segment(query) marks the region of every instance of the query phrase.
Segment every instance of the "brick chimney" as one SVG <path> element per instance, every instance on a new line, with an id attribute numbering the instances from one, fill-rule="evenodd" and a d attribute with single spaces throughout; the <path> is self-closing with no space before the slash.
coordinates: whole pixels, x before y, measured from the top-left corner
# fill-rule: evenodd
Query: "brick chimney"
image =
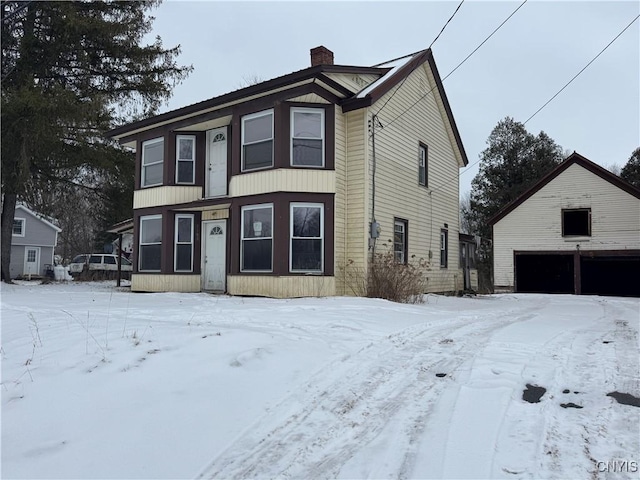
<path id="1" fill-rule="evenodd" d="M 310 50 L 311 60 L 311 66 L 322 65 L 333 65 L 334 59 L 333 52 L 323 46 L 318 46 Z"/>

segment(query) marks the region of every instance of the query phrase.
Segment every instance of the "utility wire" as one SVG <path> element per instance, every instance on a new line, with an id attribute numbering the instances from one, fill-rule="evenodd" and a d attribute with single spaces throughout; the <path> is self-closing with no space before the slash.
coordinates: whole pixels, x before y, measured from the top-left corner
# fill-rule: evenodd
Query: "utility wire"
<path id="1" fill-rule="evenodd" d="M 525 125 L 542 110 L 562 92 L 566 88 L 584 71 L 605 51 L 635 22 L 640 18 L 640 15 L 638 15 L 615 37 L 593 58 L 556 93 L 543 105 L 533 114 L 524 122 Z"/>
<path id="2" fill-rule="evenodd" d="M 568 82 L 540 108 L 523 123 L 525 124 L 544 108 L 556 97 L 588 67 L 611 45 L 628 29 L 640 18 L 639 14 L 619 33 L 592 59 Z M 466 166 L 465 170 L 460 172 L 457 176 L 458 178 L 462 175 L 470 170 L 470 168 L 481 162 L 481 157 L 479 159 Z M 455 175 L 451 180 L 442 184 L 436 189 L 432 190 L 432 192 L 438 191 L 447 186 L 457 177 Z"/>
<path id="3" fill-rule="evenodd" d="M 447 21 L 433 41 L 431 43 L 428 48 L 430 49 L 435 43 L 444 31 L 445 29 L 457 13 L 458 11 L 461 7 L 464 2 L 464 0 L 462 0 L 456 9 L 451 16 Z"/>
<path id="4" fill-rule="evenodd" d="M 431 48 L 435 43 L 444 31 L 448 25 L 457 13 L 461 7 L 465 0 L 461 0 L 461 2 L 434 39 L 429 46 L 428 49 L 422 50 L 416 53 L 421 53 Z M 382 106 L 376 113 L 376 115 L 379 115 L 389 102 L 402 87 L 409 75 L 407 74 L 402 81 Z M 410 55 L 401 57 L 395 60 L 403 59 L 415 55 L 414 53 Z"/>
<path id="5" fill-rule="evenodd" d="M 440 80 L 443 82 L 450 76 L 463 64 L 480 48 L 521 8 L 526 4 L 528 0 L 524 0 L 503 22 L 499 25 L 466 57 L 450 72 Z M 437 86 L 434 86 L 411 105 L 384 126 L 387 127 L 395 122 L 430 94 Z"/>

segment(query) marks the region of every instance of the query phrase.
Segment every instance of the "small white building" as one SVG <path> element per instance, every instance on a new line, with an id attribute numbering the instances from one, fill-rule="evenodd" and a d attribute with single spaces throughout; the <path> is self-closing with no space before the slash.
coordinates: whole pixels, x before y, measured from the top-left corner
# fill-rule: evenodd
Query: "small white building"
<path id="1" fill-rule="evenodd" d="M 640 190 L 603 168 L 574 152 L 571 156 L 518 198 L 495 215 L 490 221 L 493 227 L 494 283 L 496 291 L 562 293 L 640 296 Z"/>

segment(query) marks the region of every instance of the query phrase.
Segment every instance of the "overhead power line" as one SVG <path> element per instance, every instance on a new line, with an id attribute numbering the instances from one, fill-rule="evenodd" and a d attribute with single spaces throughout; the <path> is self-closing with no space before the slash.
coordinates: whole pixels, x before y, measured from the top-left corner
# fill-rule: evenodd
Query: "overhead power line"
<path id="1" fill-rule="evenodd" d="M 557 92 L 533 114 L 523 123 L 525 124 L 534 117 L 542 110 L 552 101 L 566 88 L 584 71 L 622 35 L 626 30 L 630 28 L 633 23 L 637 21 L 640 15 L 638 15 L 619 33 L 593 58 L 575 75 Z"/>
<path id="2" fill-rule="evenodd" d="M 444 25 L 440 31 L 431 43 L 428 48 L 429 50 L 438 39 L 444 31 L 447 26 L 451 21 L 454 17 L 464 2 L 466 0 L 462 0 L 456 9 Z M 376 115 L 380 114 L 389 102 L 402 87 L 409 75 L 410 74 L 406 74 L 402 81 L 390 96 L 376 113 Z M 424 52 L 426 49 L 410 55 L 404 56 L 399 58 L 391 61 L 400 60 L 415 55 L 415 54 Z"/>
<path id="3" fill-rule="evenodd" d="M 428 48 L 431 48 L 435 43 L 444 31 L 445 29 L 457 13 L 461 7 L 464 2 L 464 0 L 462 0 L 456 9 L 451 16 L 447 21 L 433 41 L 431 43 Z"/>
<path id="4" fill-rule="evenodd" d="M 556 97 L 588 67 L 611 45 L 628 29 L 640 18 L 639 14 L 620 32 L 592 59 L 566 84 L 540 108 L 522 124 L 525 124 L 544 108 Z M 465 170 L 459 173 L 457 176 L 458 177 L 467 172 L 474 166 L 480 162 L 481 158 L 466 166 Z M 451 180 L 442 184 L 436 189 L 432 190 L 435 191 L 439 190 L 450 184 L 456 177 L 455 175 Z"/>
<path id="5" fill-rule="evenodd" d="M 463 64 L 478 50 L 521 8 L 526 4 L 528 0 L 524 0 L 508 17 L 493 30 L 490 34 L 449 73 L 440 80 L 443 82 L 450 76 Z M 420 97 L 411 105 L 385 125 L 387 127 L 395 122 L 409 111 L 430 94 L 437 86 L 433 86 L 430 90 Z"/>

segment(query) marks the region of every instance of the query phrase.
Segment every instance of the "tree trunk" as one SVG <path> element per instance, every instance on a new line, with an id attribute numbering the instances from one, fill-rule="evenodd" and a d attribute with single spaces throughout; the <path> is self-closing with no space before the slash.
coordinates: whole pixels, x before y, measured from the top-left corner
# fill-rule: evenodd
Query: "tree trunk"
<path id="1" fill-rule="evenodd" d="M 15 194 L 4 193 L 1 220 L 1 280 L 7 283 L 12 283 L 10 275 L 10 266 L 12 242 L 13 223 L 14 219 L 17 195 Z"/>

